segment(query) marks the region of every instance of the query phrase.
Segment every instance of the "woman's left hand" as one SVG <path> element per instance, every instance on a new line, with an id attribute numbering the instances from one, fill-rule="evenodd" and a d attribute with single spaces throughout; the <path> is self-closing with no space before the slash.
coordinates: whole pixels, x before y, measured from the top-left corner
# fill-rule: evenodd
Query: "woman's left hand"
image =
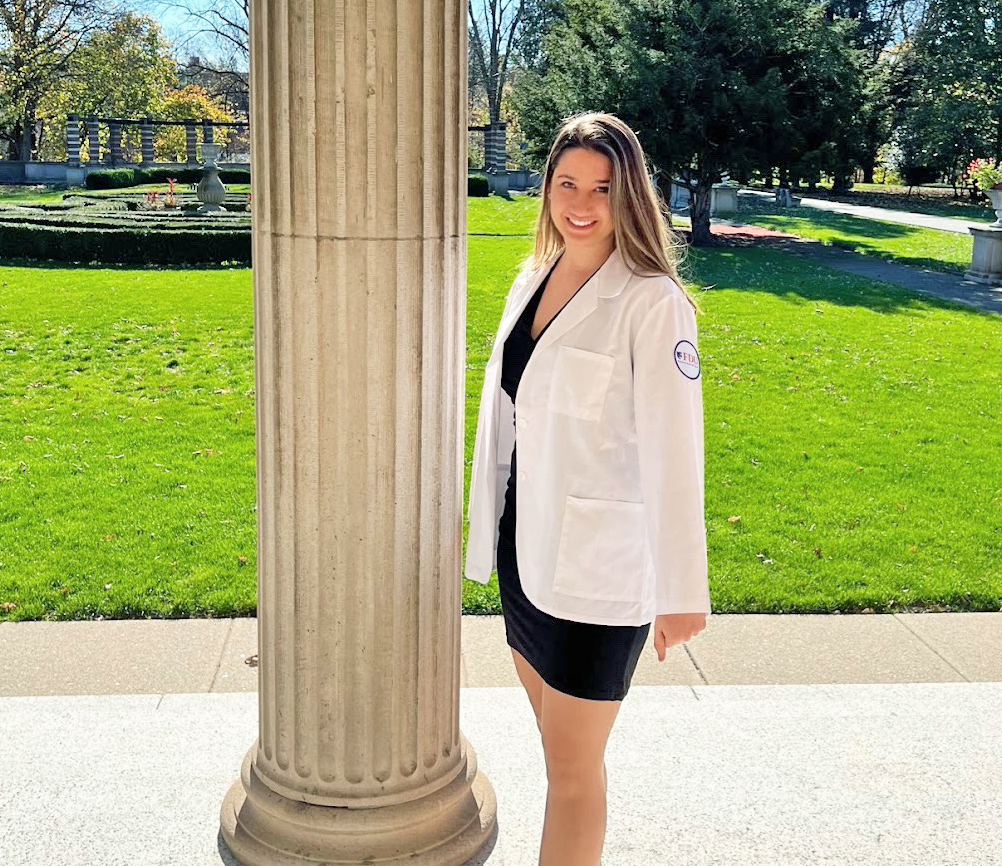
<path id="1" fill-rule="evenodd" d="M 706 620 L 706 613 L 681 613 L 677 614 L 665 614 L 657 615 L 653 625 L 654 635 L 654 643 L 658 656 L 659 661 L 664 661 L 667 648 L 690 639 L 705 628 Z"/>

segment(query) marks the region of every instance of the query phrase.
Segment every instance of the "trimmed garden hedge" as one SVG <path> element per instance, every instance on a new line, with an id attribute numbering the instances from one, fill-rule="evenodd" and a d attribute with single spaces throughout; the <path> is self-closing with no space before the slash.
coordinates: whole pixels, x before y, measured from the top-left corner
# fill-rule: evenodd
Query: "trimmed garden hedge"
<path id="1" fill-rule="evenodd" d="M 488 179 L 486 175 L 468 175 L 468 189 L 467 191 L 468 197 L 488 197 L 490 192 Z"/>
<path id="2" fill-rule="evenodd" d="M 228 262 L 250 265 L 251 261 L 251 235 L 249 229 L 191 228 L 161 231 L 145 227 L 85 228 L 67 226 L 22 224 L 18 225 L 0 223 L 0 259 L 21 258 L 67 262 L 142 264 L 202 264 Z"/>
<path id="3" fill-rule="evenodd" d="M 251 264 L 251 215 L 246 212 L 192 215 L 179 211 L 147 210 L 130 211 L 125 200 L 76 197 L 82 205 L 56 211 L 30 206 L 0 207 L 0 260 L 19 259 L 135 264 L 206 264 L 226 262 Z"/>
<path id="4" fill-rule="evenodd" d="M 136 168 L 102 169 L 88 172 L 85 182 L 87 189 L 102 189 L 123 188 L 141 184 L 158 183 L 166 183 L 171 176 L 180 184 L 198 183 L 204 175 L 203 168 Z M 220 179 L 223 183 L 250 184 L 251 180 L 250 171 L 245 169 L 224 169 L 219 170 Z"/>

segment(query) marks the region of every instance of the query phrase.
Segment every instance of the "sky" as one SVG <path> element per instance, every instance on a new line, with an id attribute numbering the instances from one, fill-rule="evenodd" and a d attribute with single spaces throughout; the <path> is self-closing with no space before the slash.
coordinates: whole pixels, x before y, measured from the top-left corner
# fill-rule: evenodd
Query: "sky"
<path id="1" fill-rule="evenodd" d="M 136 11 L 150 15 L 160 23 L 166 37 L 175 47 L 177 59 L 182 60 L 190 54 L 199 53 L 204 57 L 211 57 L 212 47 L 203 43 L 190 45 L 187 50 L 181 49 L 181 43 L 195 31 L 199 29 L 198 24 L 188 21 L 185 12 L 169 0 L 133 0 L 130 4 Z"/>

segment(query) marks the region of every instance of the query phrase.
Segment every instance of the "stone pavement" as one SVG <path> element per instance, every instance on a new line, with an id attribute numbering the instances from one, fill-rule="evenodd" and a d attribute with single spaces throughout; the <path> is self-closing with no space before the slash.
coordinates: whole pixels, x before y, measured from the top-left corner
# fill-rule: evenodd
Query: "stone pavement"
<path id="1" fill-rule="evenodd" d="M 609 815 L 604 866 L 848 866 L 852 864 L 970 866 L 997 864 L 998 809 L 1002 788 L 1002 612 L 863 615 L 711 615 L 704 632 L 670 651 L 662 664 L 648 644 L 608 745 Z M 249 619 L 0 623 L 0 863 L 4 866 L 207 866 L 235 863 L 218 839 L 219 807 L 257 733 L 257 620 Z M 498 796 L 498 831 L 475 865 L 535 866 L 545 801 L 545 771 L 539 737 L 527 698 L 516 678 L 500 617 L 463 617 L 460 725 Z"/>

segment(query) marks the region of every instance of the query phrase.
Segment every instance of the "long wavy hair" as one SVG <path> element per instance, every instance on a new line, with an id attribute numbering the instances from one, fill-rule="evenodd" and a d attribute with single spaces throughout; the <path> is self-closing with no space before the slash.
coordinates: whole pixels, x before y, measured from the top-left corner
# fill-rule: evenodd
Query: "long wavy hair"
<path id="1" fill-rule="evenodd" d="M 534 251 L 523 263 L 523 268 L 533 269 L 547 265 L 563 252 L 565 243 L 550 215 L 549 198 L 554 170 L 564 152 L 571 148 L 582 147 L 607 156 L 613 165 L 609 194 L 616 246 L 625 260 L 635 272 L 645 275 L 667 274 L 679 285 L 696 311 L 703 312 L 684 285 L 678 271 L 685 258 L 685 241 L 669 225 L 669 209 L 649 173 L 645 154 L 637 137 L 627 124 L 614 115 L 602 112 L 585 112 L 565 119 L 556 135 L 545 164 L 540 210 L 537 219 Z"/>

